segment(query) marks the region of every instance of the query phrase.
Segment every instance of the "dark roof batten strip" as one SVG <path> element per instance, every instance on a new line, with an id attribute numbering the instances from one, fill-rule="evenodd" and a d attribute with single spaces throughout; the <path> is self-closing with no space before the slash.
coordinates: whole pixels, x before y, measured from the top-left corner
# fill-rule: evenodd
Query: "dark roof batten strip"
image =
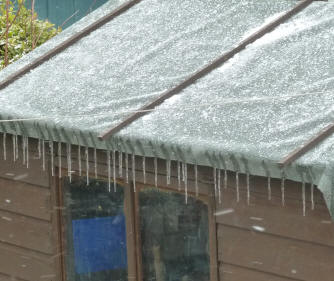
<path id="1" fill-rule="evenodd" d="M 308 140 L 305 144 L 291 152 L 285 157 L 277 163 L 282 167 L 284 167 L 288 165 L 309 151 L 321 142 L 334 133 L 334 123 L 329 125 L 322 130 L 315 136 Z"/>
<path id="2" fill-rule="evenodd" d="M 240 52 L 244 49 L 250 44 L 254 42 L 266 34 L 273 30 L 281 24 L 311 4 L 315 0 L 303 0 L 290 10 L 275 20 L 260 29 L 248 37 L 238 45 L 238 46 L 224 54 L 223 55 L 190 76 L 185 80 L 181 83 L 173 88 L 166 91 L 160 96 L 154 100 L 140 108 L 134 113 L 130 115 L 118 124 L 107 131 L 102 133 L 99 137 L 100 139 L 104 140 L 116 133 L 134 121 L 147 114 L 151 110 L 157 106 L 161 104 L 167 99 L 179 93 L 199 79 L 203 77 L 230 59 L 235 55 Z"/>
<path id="3" fill-rule="evenodd" d="M 85 28 L 72 36 L 60 44 L 36 59 L 32 62 L 7 77 L 7 78 L 0 82 L 0 91 L 6 87 L 30 71 L 34 69 L 42 64 L 56 55 L 60 53 L 75 43 L 86 36 L 123 13 L 138 3 L 143 0 L 131 0 L 118 7 L 114 10 Z"/>

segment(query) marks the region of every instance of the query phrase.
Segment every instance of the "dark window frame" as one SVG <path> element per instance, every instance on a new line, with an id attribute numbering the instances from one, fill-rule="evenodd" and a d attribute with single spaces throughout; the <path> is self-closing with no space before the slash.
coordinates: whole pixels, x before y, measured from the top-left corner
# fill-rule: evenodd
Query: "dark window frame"
<path id="1" fill-rule="evenodd" d="M 218 260 L 217 239 L 217 234 L 215 216 L 214 217 L 215 202 L 211 199 L 213 199 L 210 194 L 206 195 L 199 194 L 196 198 L 196 194 L 193 192 L 188 192 L 188 196 L 195 198 L 203 202 L 207 206 L 208 210 L 208 223 L 209 231 L 208 235 L 209 241 L 209 249 L 210 253 L 209 257 L 210 259 L 209 263 L 210 271 L 210 281 L 218 281 L 218 266 L 217 268 Z M 146 189 L 155 188 L 162 191 L 169 192 L 173 192 L 184 195 L 184 191 L 180 190 L 176 187 L 167 187 L 159 186 L 155 187 L 150 184 L 144 184 L 136 181 L 136 192 L 131 189 L 134 194 L 135 215 L 136 238 L 137 252 L 136 256 L 137 264 L 137 272 L 138 274 L 137 281 L 143 281 L 142 270 L 141 242 L 140 231 L 137 230 L 141 228 L 140 227 L 139 194 L 141 189 Z"/>
<path id="2" fill-rule="evenodd" d="M 126 219 L 127 252 L 128 262 L 128 281 L 142 281 L 141 256 L 140 231 L 136 231 L 138 230 L 140 220 L 138 210 L 138 194 L 142 188 L 157 188 L 162 191 L 169 191 L 183 194 L 185 193 L 174 186 L 167 187 L 158 184 L 158 187 L 155 187 L 153 183 L 145 184 L 141 182 L 136 182 L 136 193 L 134 190 L 132 182 L 126 183 L 125 180 L 117 179 L 117 183 L 124 188 L 124 212 Z M 214 194 L 210 187 L 209 190 L 209 194 L 201 194 L 196 197 L 196 193 L 189 191 L 188 196 L 196 198 L 200 200 L 208 206 L 209 246 L 210 256 L 210 281 L 219 281 L 218 266 L 217 232 L 215 215 L 215 208 L 216 204 Z M 64 199 L 65 194 L 64 189 L 64 178 L 59 179 L 56 174 L 56 180 L 53 181 L 53 186 L 55 187 L 57 211 L 59 252 L 60 252 L 60 264 L 62 281 L 66 281 L 67 276 L 66 267 L 66 256 L 68 251 L 66 241 L 66 230 L 67 232 Z M 107 182 L 108 178 L 103 175 L 99 175 L 98 180 Z M 89 176 L 94 179 L 93 173 Z M 65 169 L 62 171 L 63 175 L 66 171 Z M 158 178 L 158 183 L 160 182 Z"/>

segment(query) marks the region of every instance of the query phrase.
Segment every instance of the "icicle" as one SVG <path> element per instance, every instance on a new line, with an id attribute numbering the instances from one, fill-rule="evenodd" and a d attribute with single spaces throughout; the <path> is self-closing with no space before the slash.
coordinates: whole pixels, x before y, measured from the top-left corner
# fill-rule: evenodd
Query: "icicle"
<path id="1" fill-rule="evenodd" d="M 81 160 L 81 147 L 82 146 L 78 145 L 78 162 L 79 176 L 82 176 L 82 167 L 81 163 L 82 165 Z"/>
<path id="2" fill-rule="evenodd" d="M 45 142 L 46 141 L 42 140 L 42 164 L 43 170 L 44 172 L 46 167 L 45 154 Z"/>
<path id="3" fill-rule="evenodd" d="M 170 185 L 171 181 L 171 160 L 167 160 L 166 163 L 166 176 L 167 174 L 166 181 L 167 185 Z"/>
<path id="4" fill-rule="evenodd" d="M 239 184 L 239 174 L 240 173 L 236 172 L 236 190 L 237 202 L 241 201 L 240 200 Z"/>
<path id="5" fill-rule="evenodd" d="M 5 132 L 3 135 L 3 156 L 4 160 L 7 160 L 7 155 L 6 142 L 6 138 L 7 134 Z"/>
<path id="6" fill-rule="evenodd" d="M 110 193 L 111 189 L 111 162 L 110 155 L 110 151 L 107 151 L 107 161 L 108 177 L 108 190 Z"/>
<path id="7" fill-rule="evenodd" d="M 116 152 L 117 151 L 113 150 L 113 178 L 114 192 L 118 191 L 117 190 L 117 186 L 116 173 Z"/>
<path id="8" fill-rule="evenodd" d="M 142 163 L 143 175 L 143 181 L 145 185 L 146 183 L 146 160 L 145 155 L 142 159 Z"/>
<path id="9" fill-rule="evenodd" d="M 15 135 L 12 135 L 13 149 L 13 159 L 15 163 L 16 160 L 16 148 Z"/>
<path id="10" fill-rule="evenodd" d="M 24 166 L 26 162 L 26 137 L 22 136 L 22 162 Z"/>
<path id="11" fill-rule="evenodd" d="M 185 163 L 182 163 L 182 167 L 181 165 L 182 171 L 182 180 L 184 183 L 185 179 Z"/>
<path id="12" fill-rule="evenodd" d="M 26 137 L 26 167 L 29 168 L 29 139 L 30 138 Z"/>
<path id="13" fill-rule="evenodd" d="M 121 178 L 123 174 L 122 170 L 123 170 L 122 164 L 123 166 L 123 156 L 122 152 L 118 152 L 119 167 L 119 175 Z"/>
<path id="14" fill-rule="evenodd" d="M 271 200 L 272 198 L 271 182 L 271 177 L 270 176 L 267 178 L 267 182 L 268 196 L 268 200 Z"/>
<path id="15" fill-rule="evenodd" d="M 157 178 L 158 174 L 157 162 L 157 158 L 155 156 L 154 161 L 154 171 L 155 183 L 155 187 L 159 186 L 158 185 L 158 180 L 157 182 L 158 176 Z"/>
<path id="16" fill-rule="evenodd" d="M 19 150 L 18 141 L 18 137 L 19 136 L 15 135 L 15 143 L 16 151 L 15 153 L 16 157 L 16 161 L 19 157 Z"/>
<path id="17" fill-rule="evenodd" d="M 71 151 L 71 144 L 67 144 L 67 165 L 68 175 L 70 183 L 72 182 L 72 166 Z"/>
<path id="18" fill-rule="evenodd" d="M 187 169 L 187 165 L 185 162 L 183 167 L 184 173 L 184 178 L 185 194 L 185 203 L 188 204 L 188 182 Z"/>
<path id="19" fill-rule="evenodd" d="M 218 169 L 218 179 L 217 184 L 218 192 L 219 204 L 221 204 L 221 171 L 222 170 Z"/>
<path id="20" fill-rule="evenodd" d="M 128 155 L 129 154 L 125 153 L 125 158 L 126 172 L 125 170 L 126 174 L 126 183 L 129 183 L 129 173 L 128 169 L 129 170 Z"/>
<path id="21" fill-rule="evenodd" d="M 62 143 L 60 142 L 58 142 L 58 158 L 59 174 L 59 178 L 63 177 L 62 176 Z"/>
<path id="22" fill-rule="evenodd" d="M 214 184 L 214 192 L 216 198 L 217 195 L 217 169 L 215 168 L 213 168 L 213 172 Z"/>
<path id="23" fill-rule="evenodd" d="M 95 179 L 99 178 L 98 177 L 97 168 L 97 150 L 98 149 L 94 148 L 94 169 Z"/>
<path id="24" fill-rule="evenodd" d="M 285 206 L 285 177 L 283 176 L 281 180 L 281 188 L 282 202 L 282 206 Z"/>
<path id="25" fill-rule="evenodd" d="M 41 139 L 38 139 L 38 146 L 37 144 L 38 150 L 38 159 L 41 159 Z"/>
<path id="26" fill-rule="evenodd" d="M 224 169 L 224 189 L 227 189 L 227 178 L 228 174 L 227 176 L 227 171 L 228 170 Z"/>
<path id="27" fill-rule="evenodd" d="M 303 216 L 306 216 L 306 200 L 305 187 L 305 183 L 303 180 L 302 185 L 302 193 L 303 209 Z"/>
<path id="28" fill-rule="evenodd" d="M 135 166 L 135 156 L 136 155 L 132 154 L 132 175 L 133 187 L 135 193 L 136 191 L 136 181 Z"/>
<path id="29" fill-rule="evenodd" d="M 246 174 L 246 178 L 247 194 L 247 203 L 249 206 L 250 202 L 250 177 L 249 173 Z"/>
<path id="30" fill-rule="evenodd" d="M 86 184 L 88 187 L 89 183 L 89 151 L 88 147 L 85 147 L 86 164 Z"/>
<path id="31" fill-rule="evenodd" d="M 180 162 L 178 160 L 177 163 L 177 169 L 178 183 L 178 190 L 181 190 L 181 173 L 180 168 L 181 170 L 180 166 Z"/>
<path id="32" fill-rule="evenodd" d="M 51 161 L 51 173 L 53 177 L 54 175 L 54 150 L 53 141 L 51 141 L 49 142 Z"/>
<path id="33" fill-rule="evenodd" d="M 314 185 L 312 182 L 311 187 L 311 207 L 313 211 L 315 209 L 314 194 Z"/>
<path id="34" fill-rule="evenodd" d="M 198 178 L 198 168 L 196 164 L 194 166 L 195 182 L 195 186 L 196 196 L 197 198 L 199 193 Z"/>

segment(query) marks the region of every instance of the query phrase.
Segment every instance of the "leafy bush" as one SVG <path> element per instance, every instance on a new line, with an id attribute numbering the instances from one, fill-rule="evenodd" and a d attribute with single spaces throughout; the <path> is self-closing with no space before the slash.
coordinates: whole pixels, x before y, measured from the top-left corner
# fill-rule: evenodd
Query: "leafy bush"
<path id="1" fill-rule="evenodd" d="M 4 67 L 9 63 L 13 62 L 54 36 L 60 32 L 60 28 L 55 28 L 55 25 L 46 20 L 39 20 L 36 13 L 32 13 L 31 10 L 24 6 L 24 0 L 19 0 L 15 3 L 12 1 L 0 0 L 0 9 L 1 13 L 0 18 L 0 69 Z M 7 58 L 6 60 L 5 52 L 7 43 Z M 7 13 L 8 15 L 8 21 L 7 18 Z M 8 38 L 8 44 L 7 41 L 7 36 Z"/>

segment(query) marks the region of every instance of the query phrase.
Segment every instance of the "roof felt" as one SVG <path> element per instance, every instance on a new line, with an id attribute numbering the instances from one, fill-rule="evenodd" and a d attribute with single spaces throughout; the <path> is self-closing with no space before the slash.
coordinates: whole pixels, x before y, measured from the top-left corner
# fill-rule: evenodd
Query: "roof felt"
<path id="1" fill-rule="evenodd" d="M 144 0 L 53 58 L 0 91 L 1 118 L 40 118 L 16 123 L 0 123 L 0 129 L 5 132 L 105 149 L 114 149 L 134 154 L 178 160 L 253 174 L 281 177 L 282 173 L 276 162 L 333 121 L 334 57 L 334 7 L 332 3 L 316 2 L 253 44 L 219 68 L 215 70 L 160 106 L 155 111 L 136 121 L 106 141 L 99 141 L 97 135 L 119 122 L 128 114 L 182 81 L 201 67 L 235 46 L 251 32 L 296 5 L 296 1 L 286 0 L 271 1 L 239 0 L 184 0 Z M 334 214 L 334 192 L 332 188 L 334 136 L 329 138 L 285 170 L 285 176 L 290 179 L 317 183 L 324 193 L 328 204 Z M 111 1 L 86 19 L 81 21 L 7 69 L 0 73 L 2 79 L 63 40 L 95 19 L 118 6 L 122 1 Z"/>

